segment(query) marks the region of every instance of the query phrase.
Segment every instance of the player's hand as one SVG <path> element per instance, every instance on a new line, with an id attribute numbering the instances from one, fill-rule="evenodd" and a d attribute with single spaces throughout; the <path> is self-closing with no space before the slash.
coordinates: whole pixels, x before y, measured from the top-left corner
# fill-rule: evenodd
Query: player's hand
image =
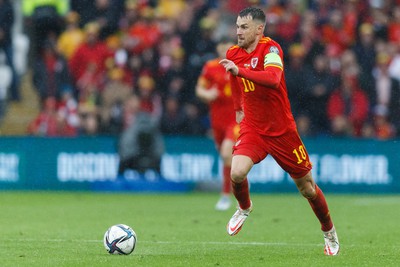
<path id="1" fill-rule="evenodd" d="M 211 102 L 217 99 L 219 95 L 219 91 L 218 91 L 217 87 L 214 86 L 212 87 L 208 90 L 208 100 Z"/>
<path id="2" fill-rule="evenodd" d="M 222 59 L 219 63 L 220 64 L 229 72 L 233 75 L 238 75 L 239 71 L 238 67 L 235 64 L 235 63 L 230 60 L 226 59 Z"/>
<path id="3" fill-rule="evenodd" d="M 236 112 L 236 121 L 238 124 L 243 120 L 244 116 L 244 112 L 241 110 L 237 111 Z"/>

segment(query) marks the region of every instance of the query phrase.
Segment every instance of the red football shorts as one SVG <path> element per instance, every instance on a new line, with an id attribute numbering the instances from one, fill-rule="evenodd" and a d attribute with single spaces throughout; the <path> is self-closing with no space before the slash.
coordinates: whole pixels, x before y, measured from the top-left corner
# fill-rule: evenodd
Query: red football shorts
<path id="1" fill-rule="evenodd" d="M 234 142 L 238 138 L 239 134 L 239 125 L 235 123 L 233 123 L 223 128 L 221 127 L 214 127 L 213 129 L 213 133 L 214 141 L 218 149 L 220 148 L 223 141 L 223 140 L 228 139 L 233 141 Z"/>
<path id="2" fill-rule="evenodd" d="M 271 137 L 260 135 L 254 131 L 242 131 L 233 149 L 233 155 L 244 155 L 250 157 L 255 165 L 257 164 L 270 154 L 279 165 L 284 170 L 294 179 L 303 177 L 312 169 L 312 165 L 309 159 L 309 156 L 303 143 L 297 132 L 298 131 L 290 131 L 280 136 L 275 137 Z"/>

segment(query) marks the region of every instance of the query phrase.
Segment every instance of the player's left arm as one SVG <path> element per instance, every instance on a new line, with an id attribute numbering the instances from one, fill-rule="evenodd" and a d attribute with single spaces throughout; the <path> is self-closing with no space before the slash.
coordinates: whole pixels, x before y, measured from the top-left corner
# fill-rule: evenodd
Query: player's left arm
<path id="1" fill-rule="evenodd" d="M 278 88 L 281 81 L 283 70 L 283 63 L 281 57 L 277 53 L 271 52 L 264 56 L 264 71 L 257 71 L 245 68 L 238 68 L 238 72 L 237 76 L 253 81 L 255 83 L 263 85 L 267 87 L 274 88 Z"/>

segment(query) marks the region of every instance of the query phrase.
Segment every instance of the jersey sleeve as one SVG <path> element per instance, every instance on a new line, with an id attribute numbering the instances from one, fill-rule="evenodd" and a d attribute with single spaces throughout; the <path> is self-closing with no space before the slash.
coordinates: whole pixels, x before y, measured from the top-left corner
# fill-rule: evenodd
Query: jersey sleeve
<path id="1" fill-rule="evenodd" d="M 261 85 L 272 88 L 278 88 L 281 80 L 282 74 L 283 73 L 281 69 L 277 68 L 272 68 L 272 67 L 262 71 L 254 71 L 249 69 L 243 68 L 239 68 L 239 72 L 237 76 L 245 78 L 254 82 Z"/>
<path id="2" fill-rule="evenodd" d="M 243 68 L 239 68 L 238 76 L 248 79 L 256 83 L 272 88 L 278 88 L 282 77 L 283 69 L 283 62 L 281 56 L 279 55 L 280 51 L 277 46 L 270 46 L 268 53 L 264 57 L 264 71 L 257 71 L 249 69 Z"/>
<path id="3" fill-rule="evenodd" d="M 238 81 L 234 75 L 230 74 L 230 82 L 232 93 L 232 97 L 235 111 L 239 111 L 242 110 L 242 99 L 240 85 L 239 87 Z"/>

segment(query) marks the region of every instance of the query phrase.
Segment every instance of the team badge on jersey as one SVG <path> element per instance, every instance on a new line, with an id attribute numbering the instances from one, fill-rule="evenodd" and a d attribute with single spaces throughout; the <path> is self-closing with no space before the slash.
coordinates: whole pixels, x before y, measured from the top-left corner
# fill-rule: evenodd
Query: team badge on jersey
<path id="1" fill-rule="evenodd" d="M 271 53 L 275 53 L 279 55 L 279 49 L 275 46 L 271 46 L 269 50 Z"/>
<path id="2" fill-rule="evenodd" d="M 258 58 L 252 58 L 251 60 L 251 64 L 252 68 L 255 68 L 257 66 L 258 62 Z"/>

